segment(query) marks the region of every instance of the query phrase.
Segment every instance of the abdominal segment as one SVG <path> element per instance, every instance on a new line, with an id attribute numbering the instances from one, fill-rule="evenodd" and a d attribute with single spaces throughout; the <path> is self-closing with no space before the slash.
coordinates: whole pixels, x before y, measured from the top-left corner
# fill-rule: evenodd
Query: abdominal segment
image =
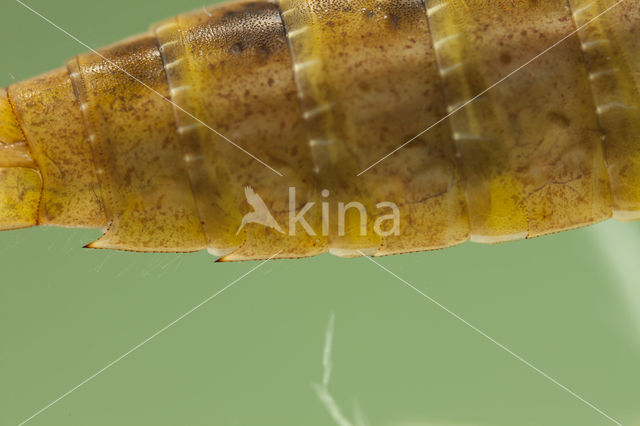
<path id="1" fill-rule="evenodd" d="M 340 256 L 385 255 L 446 248 L 469 240 L 492 243 L 534 237 L 599 222 L 613 216 L 627 221 L 640 218 L 640 5 L 632 2 L 565 0 L 538 1 L 476 0 L 264 0 L 234 2 L 187 13 L 154 25 L 150 32 L 71 60 L 67 67 L 9 87 L 1 119 L 16 125 L 0 127 L 0 142 L 23 138 L 31 163 L 19 162 L 20 146 L 0 154 L 0 195 L 25 199 L 19 215 L 0 198 L 0 226 L 6 228 L 39 224 L 105 228 L 104 235 L 88 247 L 153 252 L 186 252 L 206 249 L 225 261 L 303 257 L 329 252 Z M 11 192 L 9 182 L 23 182 L 24 193 Z"/>

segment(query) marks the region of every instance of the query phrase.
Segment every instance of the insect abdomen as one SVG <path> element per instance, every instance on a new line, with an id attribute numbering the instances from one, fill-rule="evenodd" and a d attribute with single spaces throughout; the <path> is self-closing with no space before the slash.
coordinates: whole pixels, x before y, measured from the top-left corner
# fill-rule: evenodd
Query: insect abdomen
<path id="1" fill-rule="evenodd" d="M 461 1 L 281 0 L 279 4 L 265 1 L 238 2 L 183 15 L 155 26 L 152 32 L 95 53 L 81 55 L 62 70 L 10 87 L 9 97 L 36 164 L 19 168 L 30 194 L 40 194 L 39 203 L 20 226 L 39 223 L 72 226 L 108 226 L 104 235 L 90 247 L 148 251 L 194 251 L 205 247 L 228 260 L 264 258 L 281 249 L 280 257 L 310 256 L 329 250 L 339 255 L 388 254 L 442 248 L 468 240 L 495 242 L 542 235 L 593 223 L 614 215 L 626 220 L 640 217 L 640 147 L 639 44 L 631 35 L 639 30 L 640 6 L 625 2 L 575 36 L 570 34 L 614 2 Z M 279 227 L 240 223 L 248 210 L 245 187 L 262 198 Z M 379 202 L 393 202 L 402 214 L 397 232 L 378 232 Z M 357 210 L 346 212 L 342 228 L 335 224 L 337 203 L 359 202 L 367 214 L 363 228 Z M 289 220 L 309 203 L 315 203 L 300 223 Z M 290 188 L 296 188 L 296 199 L 291 201 Z"/>

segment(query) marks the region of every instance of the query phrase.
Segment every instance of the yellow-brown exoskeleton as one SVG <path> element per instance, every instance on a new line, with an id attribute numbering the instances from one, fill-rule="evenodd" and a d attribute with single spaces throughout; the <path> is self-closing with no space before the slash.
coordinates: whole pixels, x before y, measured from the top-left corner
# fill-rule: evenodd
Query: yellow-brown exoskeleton
<path id="1" fill-rule="evenodd" d="M 185 14 L 155 25 L 149 32 L 96 52 L 79 55 L 62 68 L 0 90 L 0 228 L 7 229 L 40 225 L 105 228 L 105 234 L 88 247 L 154 252 L 197 251 L 205 248 L 228 260 L 309 256 L 329 251 L 340 256 L 381 255 L 443 248 L 466 241 L 497 242 L 528 238 L 582 226 L 614 217 L 624 220 L 640 219 L 640 1 L 632 0 L 259 0 L 233 2 Z"/>

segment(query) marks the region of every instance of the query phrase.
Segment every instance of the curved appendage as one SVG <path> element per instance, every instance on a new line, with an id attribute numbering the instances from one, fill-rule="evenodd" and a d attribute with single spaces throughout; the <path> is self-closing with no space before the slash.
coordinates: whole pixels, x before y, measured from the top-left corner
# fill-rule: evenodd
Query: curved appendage
<path id="1" fill-rule="evenodd" d="M 6 92 L 0 88 L 0 229 L 12 229 L 29 227 L 38 224 L 38 209 L 42 184 L 38 169 L 32 158 Z"/>
<path id="2" fill-rule="evenodd" d="M 15 84 L 9 88 L 8 94 L 32 156 L 42 178 L 37 213 L 39 225 L 54 225 L 74 227 L 103 227 L 107 222 L 103 211 L 100 190 L 96 177 L 95 169 L 87 141 L 87 137 L 78 102 L 71 83 L 71 79 L 66 70 L 56 70 L 27 81 Z"/>

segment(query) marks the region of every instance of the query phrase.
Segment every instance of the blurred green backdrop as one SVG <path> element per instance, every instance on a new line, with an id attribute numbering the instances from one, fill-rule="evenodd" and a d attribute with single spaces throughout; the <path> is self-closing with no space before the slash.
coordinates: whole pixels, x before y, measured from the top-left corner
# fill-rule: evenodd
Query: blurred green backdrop
<path id="1" fill-rule="evenodd" d="M 336 315 L 330 390 L 351 420 L 358 406 L 369 426 L 470 425 L 605 425 L 614 423 L 365 259 L 345 260 L 324 256 L 315 259 L 271 262 L 28 422 L 34 425 L 333 425 L 311 385 L 321 381 L 324 334 L 331 311 Z M 624 425 L 640 425 L 640 225 L 611 223 L 539 239 L 496 246 L 465 245 L 444 251 L 384 258 L 381 263 Z M 16 425 L 256 265 L 256 263 L 215 264 L 209 255 L 147 255 L 80 249 L 99 235 L 98 231 L 41 228 L 0 233 L 0 425 Z M 202 5 L 198 0 L 28 0 L 29 5 L 91 46 L 98 47 L 147 29 L 153 22 Z M 85 49 L 13 0 L 2 0 L 0 7 L 0 86 L 64 65 L 65 60 Z"/>

